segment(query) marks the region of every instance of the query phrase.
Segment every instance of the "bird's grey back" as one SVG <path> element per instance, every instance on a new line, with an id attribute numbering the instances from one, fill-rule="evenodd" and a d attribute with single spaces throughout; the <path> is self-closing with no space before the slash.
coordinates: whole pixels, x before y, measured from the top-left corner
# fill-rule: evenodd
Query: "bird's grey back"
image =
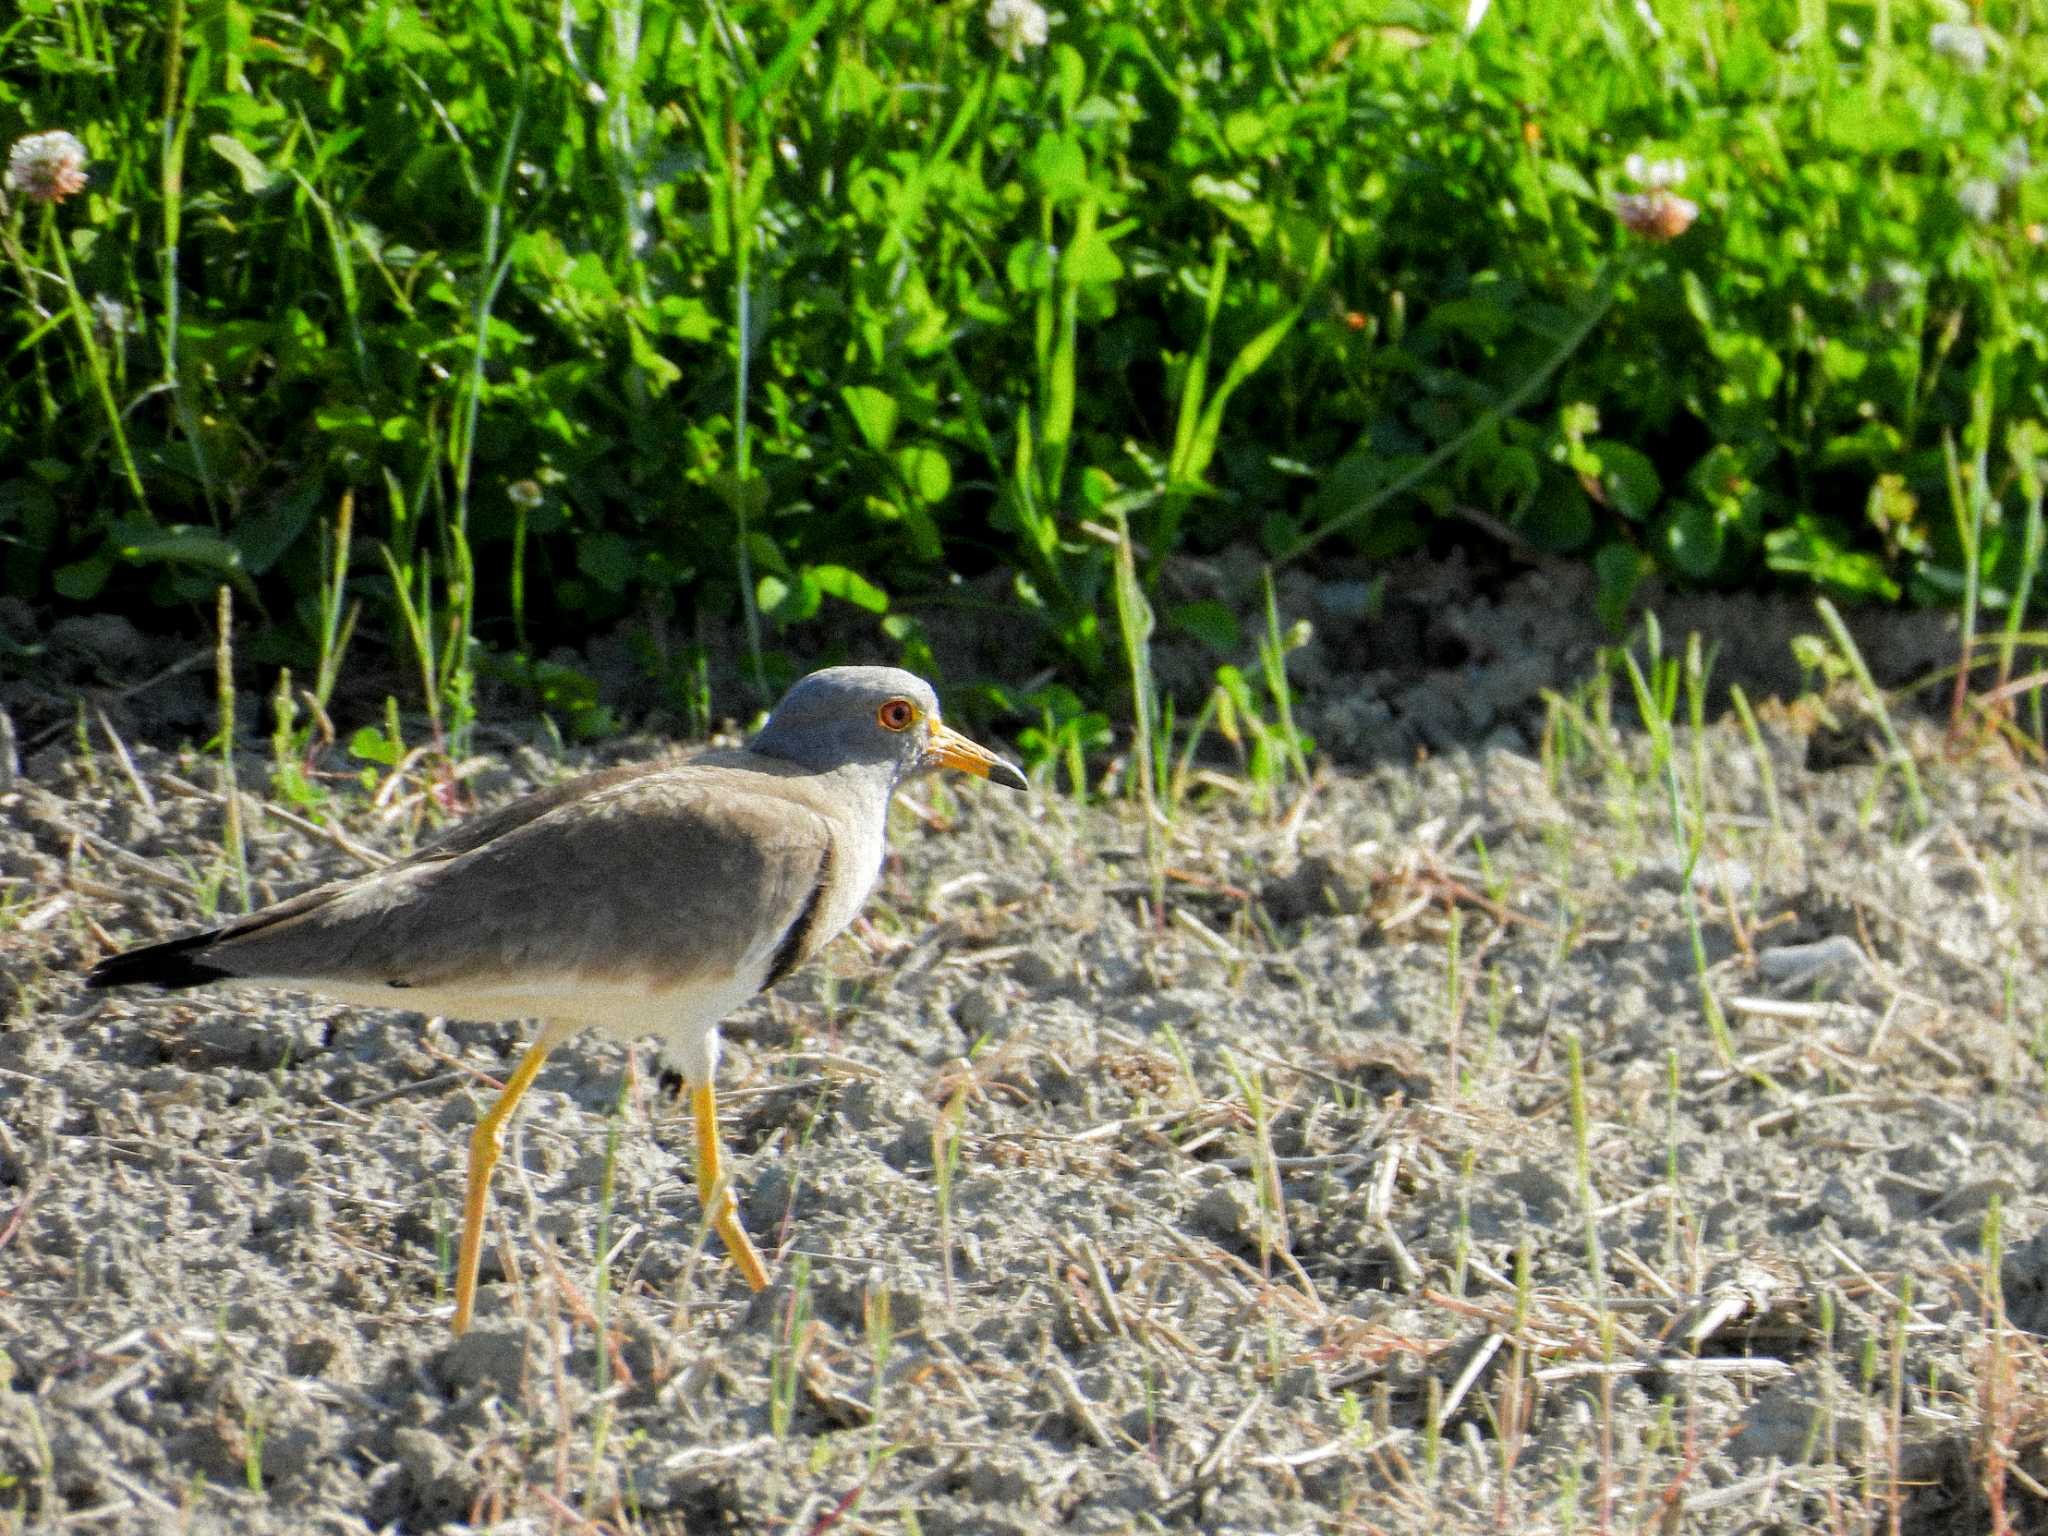
<path id="1" fill-rule="evenodd" d="M 392 987 L 394 1005 L 403 1006 L 403 989 L 447 985 L 466 975 L 539 973 L 587 976 L 679 975 L 736 965 L 753 935 L 785 933 L 807 909 L 824 899 L 837 931 L 857 910 L 878 866 L 887 792 L 853 774 L 812 775 L 739 752 L 591 776 L 545 793 L 547 804 L 520 802 L 367 879 L 304 896 L 221 936 L 206 958 L 244 977 L 325 977 Z"/>

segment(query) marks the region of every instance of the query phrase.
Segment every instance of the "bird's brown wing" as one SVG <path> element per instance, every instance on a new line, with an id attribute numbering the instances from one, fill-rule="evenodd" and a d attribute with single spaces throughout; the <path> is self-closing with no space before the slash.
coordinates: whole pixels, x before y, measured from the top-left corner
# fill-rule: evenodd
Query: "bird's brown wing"
<path id="1" fill-rule="evenodd" d="M 588 798 L 617 785 L 670 772 L 683 765 L 677 758 L 663 758 L 648 762 L 628 763 L 582 774 L 527 794 L 496 810 L 472 816 L 450 827 L 398 863 L 408 865 L 449 859 L 493 841 L 568 804 Z"/>
<path id="2" fill-rule="evenodd" d="M 686 765 L 626 775 L 530 812 L 525 803 L 510 808 L 488 833 L 445 842 L 421 856 L 349 885 L 309 894 L 226 931 L 197 957 L 235 976 L 446 988 L 482 978 L 702 978 L 735 975 L 748 964 L 768 965 L 791 944 L 808 953 L 801 930 L 831 869 L 835 827 L 806 796 L 791 793 L 776 776 L 721 767 Z"/>
<path id="3" fill-rule="evenodd" d="M 523 797 L 509 805 L 459 823 L 423 847 L 375 873 L 326 883 L 210 930 L 124 951 L 97 962 L 86 981 L 95 989 L 148 983 L 174 989 L 203 985 L 237 975 L 208 959 L 219 947 L 232 945 L 346 899 L 365 887 L 399 878 L 403 871 L 422 865 L 443 862 L 485 845 L 563 807 L 632 780 L 674 770 L 676 759 L 629 764 L 581 775 Z"/>

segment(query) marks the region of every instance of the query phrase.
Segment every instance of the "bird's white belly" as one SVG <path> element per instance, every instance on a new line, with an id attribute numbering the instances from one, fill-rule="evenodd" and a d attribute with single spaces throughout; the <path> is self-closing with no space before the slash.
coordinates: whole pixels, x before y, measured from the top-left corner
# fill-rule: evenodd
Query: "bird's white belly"
<path id="1" fill-rule="evenodd" d="M 352 1006 L 400 1010 L 473 1022 L 537 1021 L 579 1032 L 590 1029 L 607 1038 L 625 1041 L 658 1035 L 675 1044 L 701 1041 L 719 1021 L 758 993 L 765 970 L 759 975 L 734 975 L 680 979 L 649 976 L 500 976 L 464 983 L 403 987 L 325 978 L 265 977 L 260 984 L 293 988 Z"/>

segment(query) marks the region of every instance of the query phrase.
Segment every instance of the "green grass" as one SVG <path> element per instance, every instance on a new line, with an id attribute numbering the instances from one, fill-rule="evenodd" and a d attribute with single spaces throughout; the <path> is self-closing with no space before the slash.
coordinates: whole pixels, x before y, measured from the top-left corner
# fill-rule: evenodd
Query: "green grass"
<path id="1" fill-rule="evenodd" d="M 1702 584 L 1796 581 L 1836 595 L 1963 602 L 1986 632 L 2015 633 L 2039 563 L 2048 181 L 2030 89 L 2048 73 L 2048 40 L 2017 0 L 1988 0 L 1984 67 L 1933 48 L 1925 7 L 1837 11 L 1813 2 L 1495 7 L 1467 40 L 1446 12 L 1329 0 L 1202 7 L 1096 0 L 1059 11 L 1046 44 L 1013 60 L 991 44 L 979 7 L 863 2 L 380 5 L 23 1 L 0 26 L 0 138 L 61 127 L 85 142 L 92 184 L 66 203 L 0 209 L 0 592 L 45 603 L 115 607 L 199 634 L 223 582 L 244 601 L 243 664 L 294 667 L 324 701 L 355 628 L 416 686 L 436 750 L 462 754 L 480 673 L 520 684 L 577 731 L 614 723 L 537 655 L 607 627 L 731 629 L 764 698 L 828 644 L 929 666 L 926 622 L 961 601 L 1014 628 L 1018 675 L 1048 665 L 1068 692 L 1019 701 L 1072 772 L 1088 716 L 1147 679 L 1115 631 L 1120 548 L 1160 630 L 1217 646 L 1217 664 L 1256 671 L 1263 651 L 1158 578 L 1169 559 L 1251 542 L 1272 561 L 1389 556 L 1483 520 L 1515 546 L 1589 559 L 1611 620 L 1647 570 Z M 1698 222 L 1663 245 L 1629 234 L 1613 214 L 1631 154 L 1684 159 Z M 647 665 L 666 679 L 701 675 L 701 645 L 654 641 Z M 1144 744 L 1154 792 L 1170 742 Z M 1232 594 L 1256 630 L 1260 594 Z"/>

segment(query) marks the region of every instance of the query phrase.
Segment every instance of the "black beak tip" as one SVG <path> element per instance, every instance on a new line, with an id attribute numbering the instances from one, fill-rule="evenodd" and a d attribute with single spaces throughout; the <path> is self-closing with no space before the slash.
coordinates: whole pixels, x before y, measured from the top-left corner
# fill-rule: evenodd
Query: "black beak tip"
<path id="1" fill-rule="evenodd" d="M 991 767 L 988 775 L 989 781 L 1020 791 L 1028 791 L 1029 787 L 1028 780 L 1019 768 L 1006 760 L 998 758 Z"/>

